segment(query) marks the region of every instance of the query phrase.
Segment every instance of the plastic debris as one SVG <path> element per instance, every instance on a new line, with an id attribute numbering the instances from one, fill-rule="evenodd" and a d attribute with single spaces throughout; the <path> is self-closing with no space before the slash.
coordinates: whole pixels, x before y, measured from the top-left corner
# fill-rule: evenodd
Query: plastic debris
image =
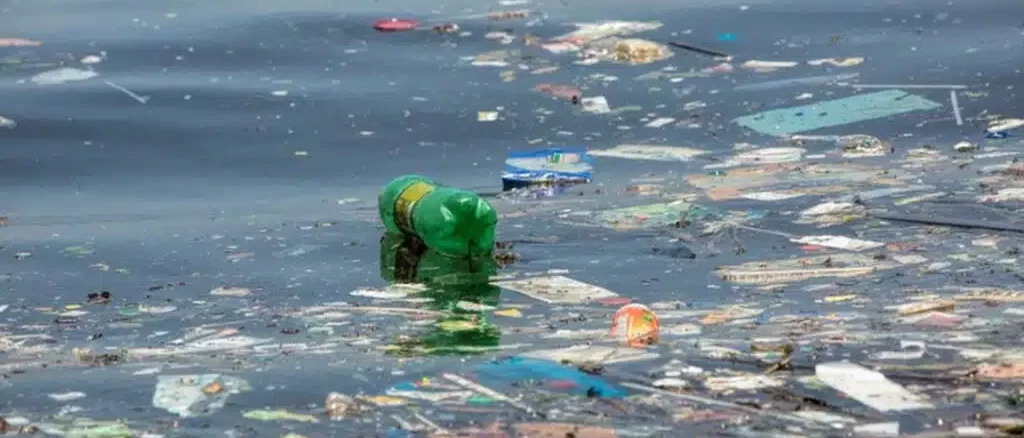
<path id="1" fill-rule="evenodd" d="M 494 284 L 503 288 L 515 291 L 546 303 L 582 303 L 617 296 L 617 294 L 609 290 L 560 275 L 539 277 L 516 280 L 499 281 Z"/>
<path id="2" fill-rule="evenodd" d="M 4 38 L 0 38 L 0 47 L 35 47 L 40 46 L 43 44 L 41 41 L 23 38 L 2 37 Z"/>
<path id="3" fill-rule="evenodd" d="M 585 223 L 592 225 L 624 231 L 642 229 L 652 229 L 668 227 L 685 227 L 694 222 L 714 218 L 715 213 L 697 204 L 684 200 L 675 201 L 620 208 L 594 212 L 579 212 L 580 217 L 586 213 Z"/>
<path id="4" fill-rule="evenodd" d="M 612 338 L 632 347 L 642 347 L 656 344 L 659 338 L 660 330 L 660 324 L 654 312 L 646 306 L 639 304 L 629 304 L 621 308 L 613 315 L 610 334 Z"/>
<path id="5" fill-rule="evenodd" d="M 991 121 L 986 129 L 987 133 L 1003 133 L 1017 128 L 1024 127 L 1024 119 L 1014 118 L 1010 118 L 1006 119 L 1002 119 Z"/>
<path id="6" fill-rule="evenodd" d="M 742 68 L 764 72 L 768 72 L 783 68 L 789 68 L 797 66 L 798 62 L 784 61 L 770 61 L 750 60 L 745 62 L 741 66 Z"/>
<path id="7" fill-rule="evenodd" d="M 653 21 L 648 22 L 607 20 L 603 21 L 582 23 L 573 23 L 579 28 L 575 31 L 567 34 L 553 37 L 552 40 L 557 41 L 568 41 L 585 42 L 616 35 L 628 35 L 643 32 L 656 30 L 662 27 L 662 23 Z"/>
<path id="8" fill-rule="evenodd" d="M 328 393 L 325 403 L 325 411 L 329 418 L 334 419 L 341 419 L 356 412 L 357 408 L 355 401 L 349 397 L 343 394 L 335 392 Z"/>
<path id="9" fill-rule="evenodd" d="M 842 151 L 843 157 L 855 158 L 884 156 L 892 152 L 892 145 L 873 136 L 865 135 L 848 135 L 837 138 L 837 143 Z"/>
<path id="10" fill-rule="evenodd" d="M 68 422 L 42 423 L 38 429 L 30 429 L 26 432 L 40 430 L 46 433 L 60 436 L 78 438 L 128 438 L 138 436 L 145 436 L 139 431 L 134 430 L 126 423 L 119 421 L 100 421 L 83 418 L 75 418 Z"/>
<path id="11" fill-rule="evenodd" d="M 483 395 L 485 395 L 495 400 L 503 402 L 520 409 L 530 414 L 538 415 L 536 410 L 525 404 L 510 398 L 489 388 L 485 387 L 463 377 L 445 372 L 442 376 L 446 379 L 462 387 Z"/>
<path id="12" fill-rule="evenodd" d="M 146 104 L 149 100 L 149 96 L 142 96 L 137 94 L 126 88 L 114 83 L 110 81 L 105 81 L 105 84 L 127 95 L 137 102 L 141 104 Z"/>
<path id="13" fill-rule="evenodd" d="M 831 248 L 842 249 L 856 251 L 861 251 L 884 247 L 884 243 L 861 240 L 842 236 L 829 236 L 805 236 L 797 239 L 793 239 L 794 242 L 806 245 L 813 245 Z"/>
<path id="14" fill-rule="evenodd" d="M 101 56 L 95 55 L 87 55 L 79 60 L 80 63 L 87 65 L 92 65 L 101 63 L 105 59 Z"/>
<path id="15" fill-rule="evenodd" d="M 280 409 L 275 410 L 256 410 L 246 411 L 242 414 L 244 418 L 261 421 L 294 421 L 310 423 L 318 423 L 319 421 L 315 416 L 308 414 L 299 414 Z"/>
<path id="16" fill-rule="evenodd" d="M 926 409 L 935 407 L 919 396 L 890 381 L 882 374 L 848 362 L 834 362 L 815 365 L 815 376 L 825 384 L 874 409 L 882 412 Z"/>
<path id="17" fill-rule="evenodd" d="M 709 390 L 717 392 L 728 391 L 754 391 L 762 389 L 783 386 L 784 382 L 778 379 L 761 375 L 752 375 L 750 376 L 720 377 L 714 378 L 709 378 L 704 381 L 704 384 Z"/>
<path id="18" fill-rule="evenodd" d="M 1020 224 L 1015 222 L 1008 222 L 988 221 L 954 218 L 948 218 L 931 216 L 907 214 L 887 213 L 876 213 L 872 215 L 879 219 L 935 225 L 953 226 L 955 227 L 984 229 L 1002 231 L 1007 231 L 1024 232 L 1024 224 Z"/>
<path id="19" fill-rule="evenodd" d="M 772 262 L 753 262 L 738 266 L 720 267 L 717 271 L 725 280 L 738 283 L 757 283 L 764 284 L 783 283 L 818 278 L 836 277 L 840 278 L 866 276 L 881 270 L 892 269 L 904 264 L 898 261 L 878 260 L 871 257 L 865 257 L 853 254 L 834 254 L 836 255 L 796 259 L 781 260 Z M 916 264 L 921 262 L 915 260 L 909 260 L 906 264 Z"/>
<path id="20" fill-rule="evenodd" d="M 522 436 L 535 437 L 558 437 L 573 436 L 597 438 L 616 438 L 620 436 L 611 428 L 580 425 L 568 423 L 517 423 L 515 427 L 516 432 Z"/>
<path id="21" fill-rule="evenodd" d="M 734 122 L 767 135 L 785 135 L 842 125 L 916 111 L 930 110 L 942 106 L 936 102 L 898 90 L 888 90 L 801 106 L 769 111 L 737 118 Z"/>
<path id="22" fill-rule="evenodd" d="M 807 61 L 807 64 L 813 66 L 819 66 L 828 65 L 838 67 L 851 67 L 859 65 L 863 63 L 865 59 L 862 57 L 852 57 L 848 58 L 827 58 L 811 60 Z"/>
<path id="23" fill-rule="evenodd" d="M 611 109 L 607 100 L 604 96 L 595 96 L 593 97 L 587 97 L 580 99 L 583 111 L 586 112 L 596 114 L 607 114 L 611 112 Z"/>
<path id="24" fill-rule="evenodd" d="M 620 398 L 625 396 L 626 392 L 600 377 L 585 373 L 575 368 L 552 361 L 528 357 L 515 356 L 489 362 L 477 367 L 476 371 L 481 382 L 487 382 L 490 387 L 499 387 L 504 384 L 533 380 L 544 380 L 548 382 L 558 382 L 552 389 L 573 393 L 582 396 L 609 398 Z"/>
<path id="25" fill-rule="evenodd" d="M 580 149 L 549 149 L 537 151 L 512 153 L 506 158 L 504 171 L 502 175 L 502 185 L 504 190 L 535 185 L 565 185 L 591 182 L 592 174 L 591 160 L 586 150 Z"/>
<path id="26" fill-rule="evenodd" d="M 61 393 L 48 394 L 50 398 L 59 402 L 68 402 L 87 397 L 85 393 L 76 391 L 71 392 Z"/>
<path id="27" fill-rule="evenodd" d="M 622 144 L 609 149 L 597 150 L 591 150 L 590 155 L 594 156 L 605 157 L 660 161 L 689 161 L 696 157 L 706 154 L 706 151 L 698 149 L 680 146 L 647 145 Z"/>
<path id="28" fill-rule="evenodd" d="M 978 146 L 976 144 L 969 141 L 962 141 L 957 143 L 953 147 L 954 151 L 959 152 L 969 152 L 978 150 Z"/>
<path id="29" fill-rule="evenodd" d="M 534 89 L 537 91 L 551 95 L 555 97 L 571 101 L 574 99 L 578 99 L 582 96 L 582 92 L 577 86 L 543 83 L 537 85 Z"/>
<path id="30" fill-rule="evenodd" d="M 805 149 L 793 147 L 778 147 L 774 148 L 764 148 L 745 151 L 737 154 L 719 163 L 710 164 L 703 167 L 706 169 L 718 169 L 741 166 L 778 163 L 787 163 L 801 161 L 806 151 Z"/>
<path id="31" fill-rule="evenodd" d="M 153 406 L 184 418 L 209 415 L 223 408 L 227 402 L 230 395 L 240 393 L 251 389 L 248 383 L 244 380 L 234 377 L 216 374 L 193 375 L 163 375 L 158 378 L 152 401 Z M 207 389 L 212 383 L 225 389 L 213 392 Z"/>
<path id="32" fill-rule="evenodd" d="M 665 45 L 651 41 L 640 39 L 621 39 L 612 37 L 594 41 L 584 46 L 584 56 L 590 57 L 613 62 L 633 65 L 646 64 L 662 61 L 672 56 L 672 52 Z"/>
<path id="33" fill-rule="evenodd" d="M 97 77 L 99 75 L 94 71 L 65 67 L 61 68 L 41 73 L 30 78 L 31 82 L 41 85 L 58 85 L 73 82 L 83 81 Z"/>
<path id="34" fill-rule="evenodd" d="M 730 56 L 722 52 L 697 46 L 682 42 L 678 41 L 674 41 L 670 43 L 673 47 L 684 49 L 689 51 L 714 57 L 719 58 L 723 58 L 727 59 L 731 57 Z"/>
<path id="35" fill-rule="evenodd" d="M 659 354 L 645 350 L 620 346 L 596 345 L 589 345 L 585 346 L 575 346 L 545 350 L 536 350 L 523 353 L 522 356 L 553 361 L 580 364 L 588 363 L 609 364 L 650 360 L 660 358 Z M 602 337 L 608 333 L 600 333 Z"/>
<path id="36" fill-rule="evenodd" d="M 388 18 L 390 19 L 382 19 L 374 22 L 373 27 L 375 29 L 382 32 L 390 32 L 407 31 L 416 29 L 419 25 L 418 21 L 411 19 Z"/>
<path id="37" fill-rule="evenodd" d="M 224 286 L 220 286 L 210 291 L 211 295 L 219 296 L 242 297 L 248 296 L 253 292 L 248 288 L 242 287 Z"/>

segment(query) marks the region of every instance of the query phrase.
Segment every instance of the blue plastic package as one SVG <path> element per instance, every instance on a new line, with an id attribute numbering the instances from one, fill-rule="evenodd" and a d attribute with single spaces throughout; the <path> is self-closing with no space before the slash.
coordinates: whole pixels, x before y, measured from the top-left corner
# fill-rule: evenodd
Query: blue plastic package
<path id="1" fill-rule="evenodd" d="M 506 159 L 504 171 L 502 176 L 503 190 L 507 191 L 512 189 L 536 185 L 566 185 L 590 182 L 592 175 L 591 158 L 585 149 L 548 149 L 535 151 L 510 153 Z"/>

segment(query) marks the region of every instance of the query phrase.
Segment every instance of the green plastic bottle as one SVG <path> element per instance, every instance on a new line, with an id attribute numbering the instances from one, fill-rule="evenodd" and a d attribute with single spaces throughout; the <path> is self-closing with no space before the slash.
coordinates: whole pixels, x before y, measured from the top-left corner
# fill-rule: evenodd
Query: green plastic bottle
<path id="1" fill-rule="evenodd" d="M 418 237 L 430 248 L 442 254 L 452 257 L 490 254 L 493 249 L 497 214 L 491 205 L 474 193 L 454 188 L 442 186 L 426 178 L 416 175 L 405 175 L 392 180 L 383 189 L 378 199 L 380 217 L 388 232 Z"/>

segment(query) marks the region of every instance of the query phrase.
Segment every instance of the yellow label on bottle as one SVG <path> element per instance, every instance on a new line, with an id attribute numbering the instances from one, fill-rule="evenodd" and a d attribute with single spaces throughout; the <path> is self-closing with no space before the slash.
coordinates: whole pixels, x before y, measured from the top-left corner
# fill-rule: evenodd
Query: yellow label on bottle
<path id="1" fill-rule="evenodd" d="M 412 184 L 405 188 L 399 195 L 395 202 L 394 209 L 394 219 L 397 226 L 406 233 L 414 235 L 415 231 L 412 220 L 412 212 L 418 202 L 425 196 L 434 190 L 437 186 L 421 181 Z"/>

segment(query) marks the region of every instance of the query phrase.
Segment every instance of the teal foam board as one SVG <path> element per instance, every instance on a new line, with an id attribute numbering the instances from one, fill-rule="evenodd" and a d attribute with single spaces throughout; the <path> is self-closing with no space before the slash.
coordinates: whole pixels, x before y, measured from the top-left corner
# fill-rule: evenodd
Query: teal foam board
<path id="1" fill-rule="evenodd" d="M 886 90 L 834 100 L 824 101 L 811 104 L 767 111 L 741 117 L 734 119 L 735 123 L 768 135 L 781 136 L 887 117 L 910 112 L 935 109 L 943 105 L 928 99 L 899 90 Z"/>

